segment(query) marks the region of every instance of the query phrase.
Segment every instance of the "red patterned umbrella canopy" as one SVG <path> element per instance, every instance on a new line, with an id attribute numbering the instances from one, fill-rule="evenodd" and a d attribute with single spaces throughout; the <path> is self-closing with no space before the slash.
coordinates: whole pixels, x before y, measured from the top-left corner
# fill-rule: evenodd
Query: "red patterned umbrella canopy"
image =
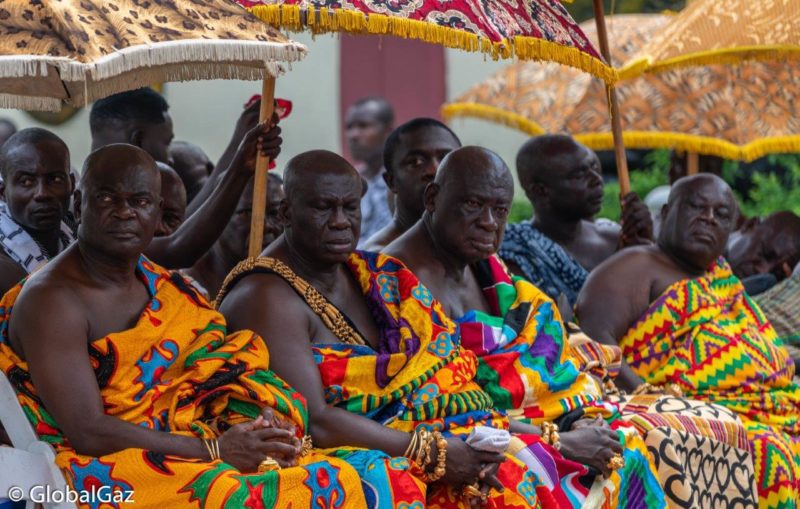
<path id="1" fill-rule="evenodd" d="M 558 0 L 275 0 L 236 0 L 259 18 L 276 27 L 297 31 L 308 30 L 314 33 L 345 32 L 361 34 L 392 35 L 405 38 L 412 38 L 453 48 L 490 53 L 495 58 L 517 58 L 523 60 L 542 60 L 555 62 L 577 68 L 596 76 L 609 83 L 616 81 L 617 72 L 605 63 L 597 50 Z"/>

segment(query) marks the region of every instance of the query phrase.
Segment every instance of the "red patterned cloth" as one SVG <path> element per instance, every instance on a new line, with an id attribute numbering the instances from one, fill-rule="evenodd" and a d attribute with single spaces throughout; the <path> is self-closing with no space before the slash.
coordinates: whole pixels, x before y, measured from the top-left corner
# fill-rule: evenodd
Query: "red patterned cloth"
<path id="1" fill-rule="evenodd" d="M 608 81 L 616 80 L 616 72 L 604 63 L 598 51 L 558 0 L 275 0 L 235 0 L 262 20 L 275 26 L 292 30 L 310 29 L 315 32 L 347 31 L 353 33 L 390 34 L 475 51 L 479 50 L 492 53 L 494 57 L 529 59 L 554 61 L 582 69 Z M 328 16 L 320 16 L 319 9 L 327 9 Z"/>

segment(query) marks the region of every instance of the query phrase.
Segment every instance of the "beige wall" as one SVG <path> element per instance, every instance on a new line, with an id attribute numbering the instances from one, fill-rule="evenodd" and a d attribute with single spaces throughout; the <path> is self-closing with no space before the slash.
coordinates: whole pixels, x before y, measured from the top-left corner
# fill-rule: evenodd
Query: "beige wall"
<path id="1" fill-rule="evenodd" d="M 339 80 L 338 39 L 334 36 L 320 36 L 313 40 L 309 35 L 295 34 L 295 39 L 307 45 L 310 50 L 306 60 L 295 64 L 289 72 L 278 80 L 276 95 L 293 100 L 295 104 L 292 116 L 283 123 L 284 145 L 280 161 L 284 161 L 297 153 L 314 148 L 323 148 L 338 151 L 340 147 L 341 117 L 339 110 Z M 226 145 L 243 103 L 261 88 L 258 82 L 224 81 L 172 83 L 166 85 L 165 95 L 170 104 L 175 126 L 176 139 L 192 141 L 203 147 L 215 161 Z M 483 121 L 457 119 L 452 126 L 465 144 L 481 144 L 499 153 L 513 170 L 514 153 L 526 137 L 515 131 Z M 446 96 L 451 99 L 502 66 L 504 62 L 495 62 L 478 54 L 470 54 L 455 50 L 447 50 L 446 61 L 448 79 Z M 71 148 L 73 164 L 79 169 L 90 148 L 87 108 L 61 126 L 49 127 L 65 140 Z M 39 125 L 22 111 L 0 110 L 0 117 L 9 117 L 21 127 Z"/>

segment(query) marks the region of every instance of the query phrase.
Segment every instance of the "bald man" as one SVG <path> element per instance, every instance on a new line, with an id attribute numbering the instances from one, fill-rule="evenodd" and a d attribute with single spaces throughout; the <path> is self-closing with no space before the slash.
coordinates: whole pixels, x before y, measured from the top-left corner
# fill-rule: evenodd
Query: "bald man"
<path id="1" fill-rule="evenodd" d="M 311 151 L 289 160 L 285 174 L 285 200 L 280 209 L 286 231 L 253 262 L 241 263 L 231 274 L 217 300 L 231 327 L 252 329 L 266 338 L 275 370 L 304 396 L 309 410 L 311 432 L 318 447 L 350 446 L 381 450 L 392 456 L 414 457 L 420 438 L 418 430 L 432 425 L 446 433 L 446 450 L 440 439 L 431 442 L 431 457 L 441 458 L 442 473 L 431 479 L 418 474 L 427 495 L 426 508 L 452 507 L 441 500 L 471 499 L 476 506 L 484 496 L 490 505 L 503 503 L 523 507 L 538 505 L 535 492 L 526 498 L 518 489 L 520 478 L 538 483 L 521 463 L 504 461 L 503 448 L 482 452 L 464 441 L 477 425 L 492 427 L 506 439 L 507 418 L 492 409 L 490 399 L 473 381 L 476 368 L 474 358 L 464 354 L 450 339 L 453 325 L 417 279 L 396 260 L 355 250 L 360 230 L 361 179 L 357 171 L 340 156 L 326 151 Z M 436 404 L 419 413 L 430 395 L 455 404 Z M 464 483 L 474 484 L 475 492 L 459 495 Z M 421 467 L 434 474 L 436 465 L 426 460 Z M 385 501 L 396 506 L 396 499 Z"/>
<path id="2" fill-rule="evenodd" d="M 74 221 L 68 211 L 69 202 L 73 189 L 73 182 L 70 172 L 69 150 L 64 142 L 52 132 L 38 128 L 30 128 L 16 132 L 0 149 L 0 188 L 3 198 L 0 208 L 0 295 L 7 291 L 28 274 L 37 270 L 73 242 L 76 238 Z"/>
<path id="3" fill-rule="evenodd" d="M 227 335 L 225 321 L 177 275 L 152 263 L 141 255 L 152 239 L 160 217 L 160 176 L 152 156 L 130 145 L 113 144 L 93 152 L 86 161 L 76 202 L 80 219 L 78 241 L 31 278 L 7 294 L 2 302 L 3 339 L 0 343 L 0 369 L 9 374 L 20 401 L 40 437 L 56 446 L 57 461 L 75 491 L 94 490 L 149 506 L 180 507 L 227 507 L 232 499 L 242 506 L 347 505 L 366 507 L 361 481 L 353 468 L 340 459 L 300 450 L 306 410 L 268 369 L 268 354 L 262 340 L 249 331 Z M 113 465 L 113 476 L 86 473 L 86 464 Z M 321 488 L 304 481 L 323 474 L 327 485 Z M 196 480 L 208 477 L 215 481 L 198 487 Z M 301 453 L 305 454 L 302 467 L 295 466 Z"/>
<path id="4" fill-rule="evenodd" d="M 619 253 L 600 265 L 587 281 L 578 300 L 577 314 L 584 331 L 598 341 L 621 345 L 625 362 L 618 383 L 627 390 L 649 391 L 673 384 L 691 398 L 713 402 L 737 413 L 744 424 L 752 450 L 763 456 L 754 458 L 760 506 L 796 507 L 800 489 L 800 389 L 793 381 L 794 365 L 776 337 L 775 331 L 746 293 L 722 255 L 731 229 L 736 222 L 736 208 L 732 191 L 724 181 L 710 173 L 680 179 L 673 186 L 667 206 L 662 210 L 662 227 L 656 245 L 632 248 Z"/>
<path id="5" fill-rule="evenodd" d="M 513 272 L 526 278 L 555 300 L 562 294 L 572 306 L 589 272 L 614 253 L 623 248 L 652 241 L 652 221 L 648 208 L 632 193 L 624 197 L 622 204 L 622 226 L 607 220 L 595 221 L 594 216 L 601 210 L 603 198 L 603 181 L 598 157 L 594 152 L 565 135 L 545 135 L 532 138 L 522 146 L 517 155 L 517 171 L 520 183 L 534 210 L 533 218 L 509 227 L 499 254 Z"/>

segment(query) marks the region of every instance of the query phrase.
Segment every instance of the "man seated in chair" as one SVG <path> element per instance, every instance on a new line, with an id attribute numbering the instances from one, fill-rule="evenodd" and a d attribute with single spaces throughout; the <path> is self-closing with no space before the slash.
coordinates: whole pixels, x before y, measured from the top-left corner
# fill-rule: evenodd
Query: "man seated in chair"
<path id="1" fill-rule="evenodd" d="M 151 156 L 132 145 L 113 144 L 92 152 L 85 164 L 74 207 L 79 221 L 77 242 L 5 296 L 2 305 L 0 368 L 11 382 L 38 436 L 56 447 L 56 462 L 76 492 L 86 492 L 99 485 L 147 506 L 180 507 L 366 507 L 397 487 L 403 487 L 396 500 L 418 503 L 422 496 L 405 463 L 398 463 L 375 451 L 337 451 L 335 457 L 316 453 L 308 448 L 306 411 L 302 398 L 269 370 L 269 354 L 262 339 L 248 330 L 229 334 L 224 319 L 178 275 L 152 263 L 141 254 L 152 238 L 161 212 L 159 173 Z M 345 459 L 362 468 L 358 472 Z"/>
<path id="2" fill-rule="evenodd" d="M 662 211 L 662 225 L 656 245 L 631 248 L 610 258 L 591 274 L 579 297 L 576 311 L 583 330 L 597 341 L 622 346 L 623 366 L 619 382 L 622 388 L 632 390 L 641 387 L 676 385 L 689 397 L 714 403 L 738 414 L 743 422 L 753 454 L 760 507 L 797 508 L 800 495 L 800 388 L 792 382 L 794 367 L 770 323 L 748 295 L 722 255 L 729 235 L 736 222 L 736 204 L 730 187 L 720 178 L 709 173 L 679 179 L 672 188 L 668 202 Z"/>
<path id="3" fill-rule="evenodd" d="M 465 147 L 451 152 L 442 162 L 434 180 L 425 190 L 423 218 L 385 249 L 385 253 L 402 261 L 439 300 L 445 313 L 458 323 L 457 342 L 479 358 L 477 381 L 492 397 L 496 406 L 508 411 L 511 416 L 536 423 L 548 420 L 562 422 L 562 439 L 572 435 L 570 423 L 597 425 L 603 423 L 602 417 L 616 429 L 627 432 L 625 457 L 627 463 L 639 462 L 646 472 L 651 453 L 658 468 L 670 464 L 672 468 L 659 473 L 671 504 L 678 504 L 693 497 L 716 496 L 718 500 L 746 499 L 752 492 L 721 492 L 720 487 L 691 477 L 692 466 L 686 460 L 666 453 L 665 442 L 695 449 L 706 458 L 712 450 L 727 450 L 727 444 L 715 443 L 713 448 L 704 449 L 695 446 L 715 440 L 713 436 L 681 436 L 672 429 L 652 433 L 639 427 L 642 439 L 626 420 L 632 408 L 637 409 L 637 421 L 647 420 L 656 413 L 655 405 L 667 406 L 648 397 L 621 402 L 614 412 L 603 411 L 604 399 L 603 388 L 591 375 L 590 363 L 600 361 L 607 367 L 596 374 L 606 377 L 619 351 L 616 347 L 602 348 L 587 338 L 581 345 L 569 344 L 555 303 L 533 284 L 519 277 L 513 278 L 495 253 L 501 243 L 513 194 L 513 178 L 504 161 L 491 151 L 477 147 Z M 570 441 L 563 441 L 562 454 L 597 469 L 608 459 L 602 455 L 587 457 Z M 641 481 L 633 479 L 642 469 L 618 471 L 610 480 L 624 487 Z M 677 430 L 683 432 L 712 426 L 707 420 L 697 419 L 691 426 Z M 695 415 L 704 409 L 692 404 Z M 727 424 L 733 426 L 737 419 L 732 415 Z M 746 449 L 740 449 L 739 456 L 746 457 Z M 664 432 L 673 436 L 664 441 Z"/>

